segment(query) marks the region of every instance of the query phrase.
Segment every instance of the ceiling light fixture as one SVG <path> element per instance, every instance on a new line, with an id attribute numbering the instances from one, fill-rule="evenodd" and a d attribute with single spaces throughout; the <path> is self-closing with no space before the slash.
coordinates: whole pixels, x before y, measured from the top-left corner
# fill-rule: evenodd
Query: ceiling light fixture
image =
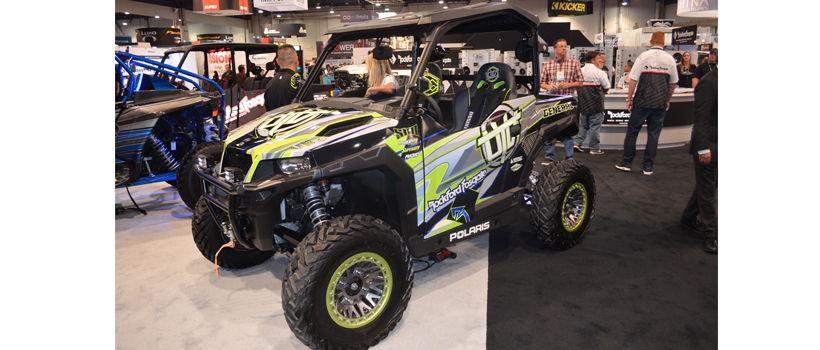
<path id="1" fill-rule="evenodd" d="M 621 6 L 626 6 L 628 5 L 628 1 L 626 0 L 625 0 L 621 3 L 623 5 Z"/>
<path id="2" fill-rule="evenodd" d="M 316 9 L 321 9 L 321 7 L 318 3 L 316 6 Z"/>
<path id="3" fill-rule="evenodd" d="M 330 13 L 335 13 L 333 9 L 331 7 Z"/>
<path id="4" fill-rule="evenodd" d="M 263 13 L 263 10 L 258 10 L 258 13 Z"/>
<path id="5" fill-rule="evenodd" d="M 155 15 L 154 18 L 158 18 L 157 19 L 161 17 L 157 15 Z"/>
<path id="6" fill-rule="evenodd" d="M 389 7 L 385 7 L 385 11 L 389 11 Z"/>
<path id="7" fill-rule="evenodd" d="M 281 14 L 277 14 L 276 17 L 281 17 Z"/>
<path id="8" fill-rule="evenodd" d="M 131 14 L 127 11 L 125 11 L 124 14 L 126 15 Z"/>
<path id="9" fill-rule="evenodd" d="M 127 22 L 122 22 L 122 25 L 127 26 L 128 25 Z"/>
<path id="10" fill-rule="evenodd" d="M 378 7 L 382 5 L 380 3 L 376 3 L 375 6 Z"/>

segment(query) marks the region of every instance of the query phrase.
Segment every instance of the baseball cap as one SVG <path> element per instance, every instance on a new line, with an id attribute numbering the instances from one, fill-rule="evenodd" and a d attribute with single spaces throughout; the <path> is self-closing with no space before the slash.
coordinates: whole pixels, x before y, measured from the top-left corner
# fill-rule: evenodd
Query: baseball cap
<path id="1" fill-rule="evenodd" d="M 710 50 L 710 54 L 713 54 L 718 55 L 718 49 L 716 48 L 714 48 Z"/>

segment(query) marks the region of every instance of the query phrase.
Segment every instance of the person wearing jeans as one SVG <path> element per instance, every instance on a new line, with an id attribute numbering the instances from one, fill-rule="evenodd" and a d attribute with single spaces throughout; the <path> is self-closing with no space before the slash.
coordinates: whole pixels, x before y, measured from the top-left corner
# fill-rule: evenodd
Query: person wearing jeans
<path id="1" fill-rule="evenodd" d="M 663 51 L 664 41 L 664 32 L 658 30 L 652 34 L 650 41 L 651 49 L 639 55 L 636 60 L 633 68 L 629 75 L 630 80 L 627 98 L 627 108 L 631 113 L 624 141 L 622 162 L 616 165 L 617 170 L 630 171 L 632 162 L 635 156 L 636 146 L 636 140 L 643 123 L 647 123 L 648 138 L 643 158 L 643 175 L 652 175 L 657 150 L 658 142 L 666 112 L 669 108 L 671 97 L 678 81 L 677 68 L 674 58 L 669 54 Z"/>
<path id="2" fill-rule="evenodd" d="M 574 146 L 576 151 L 583 152 L 581 146 L 588 133 L 590 137 L 590 154 L 601 154 L 600 145 L 599 132 L 604 119 L 604 97 L 606 93 L 610 88 L 610 83 L 608 77 L 600 68 L 605 63 L 601 55 L 594 51 L 590 51 L 585 54 L 585 62 L 597 62 L 599 65 L 591 64 L 586 64 L 581 71 L 584 78 L 583 84 L 578 90 L 579 131 L 574 140 Z"/>
<path id="3" fill-rule="evenodd" d="M 605 116 L 604 112 L 600 112 L 596 113 L 590 114 L 579 113 L 579 133 L 575 136 L 574 143 L 576 147 L 580 147 L 589 134 L 589 144 L 590 154 L 600 154 L 605 153 L 600 150 L 600 129 L 604 120 Z"/>
<path id="4" fill-rule="evenodd" d="M 636 154 L 636 140 L 644 122 L 647 122 L 647 141 L 643 157 L 643 164 L 644 174 L 651 175 L 657 151 L 658 141 L 666 114 L 666 110 L 662 109 L 657 109 L 633 107 L 630 118 L 628 122 L 624 145 L 623 159 L 622 163 L 625 167 L 629 168 Z"/>

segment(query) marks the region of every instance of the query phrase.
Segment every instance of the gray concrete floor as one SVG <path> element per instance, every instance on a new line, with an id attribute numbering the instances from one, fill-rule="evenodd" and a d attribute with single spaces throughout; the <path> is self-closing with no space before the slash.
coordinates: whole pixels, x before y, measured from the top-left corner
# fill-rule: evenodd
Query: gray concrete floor
<path id="1" fill-rule="evenodd" d="M 283 315 L 281 299 L 281 282 L 288 258 L 278 254 L 261 265 L 243 270 L 220 269 L 220 277 L 216 276 L 214 265 L 202 256 L 193 242 L 190 222 L 192 213 L 181 201 L 175 189 L 164 182 L 130 188 L 131 194 L 147 215 L 130 210 L 115 217 L 115 342 L 118 349 L 308 349 L 291 332 Z M 486 342 L 488 235 L 458 244 L 452 250 L 458 253 L 458 259 L 444 261 L 423 272 L 416 274 L 412 297 L 403 318 L 387 338 L 372 349 L 484 349 Z M 116 189 L 114 202 L 133 207 L 125 189 Z M 416 269 L 424 268 L 424 264 L 415 264 Z"/>

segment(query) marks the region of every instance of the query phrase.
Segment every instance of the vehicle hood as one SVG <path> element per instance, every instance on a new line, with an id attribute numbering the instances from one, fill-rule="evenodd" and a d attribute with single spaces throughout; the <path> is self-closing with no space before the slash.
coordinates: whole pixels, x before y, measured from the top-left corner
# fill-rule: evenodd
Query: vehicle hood
<path id="1" fill-rule="evenodd" d="M 340 158 L 371 147 L 377 144 L 390 134 L 388 128 L 395 126 L 397 121 L 383 115 L 377 111 L 364 108 L 357 108 L 349 103 L 339 104 L 333 108 L 332 104 L 322 103 L 323 106 L 299 104 L 290 105 L 269 112 L 230 133 L 225 140 L 226 146 L 251 156 L 254 162 L 262 160 L 297 157 L 303 156 L 309 153 L 322 153 L 322 159 Z"/>

